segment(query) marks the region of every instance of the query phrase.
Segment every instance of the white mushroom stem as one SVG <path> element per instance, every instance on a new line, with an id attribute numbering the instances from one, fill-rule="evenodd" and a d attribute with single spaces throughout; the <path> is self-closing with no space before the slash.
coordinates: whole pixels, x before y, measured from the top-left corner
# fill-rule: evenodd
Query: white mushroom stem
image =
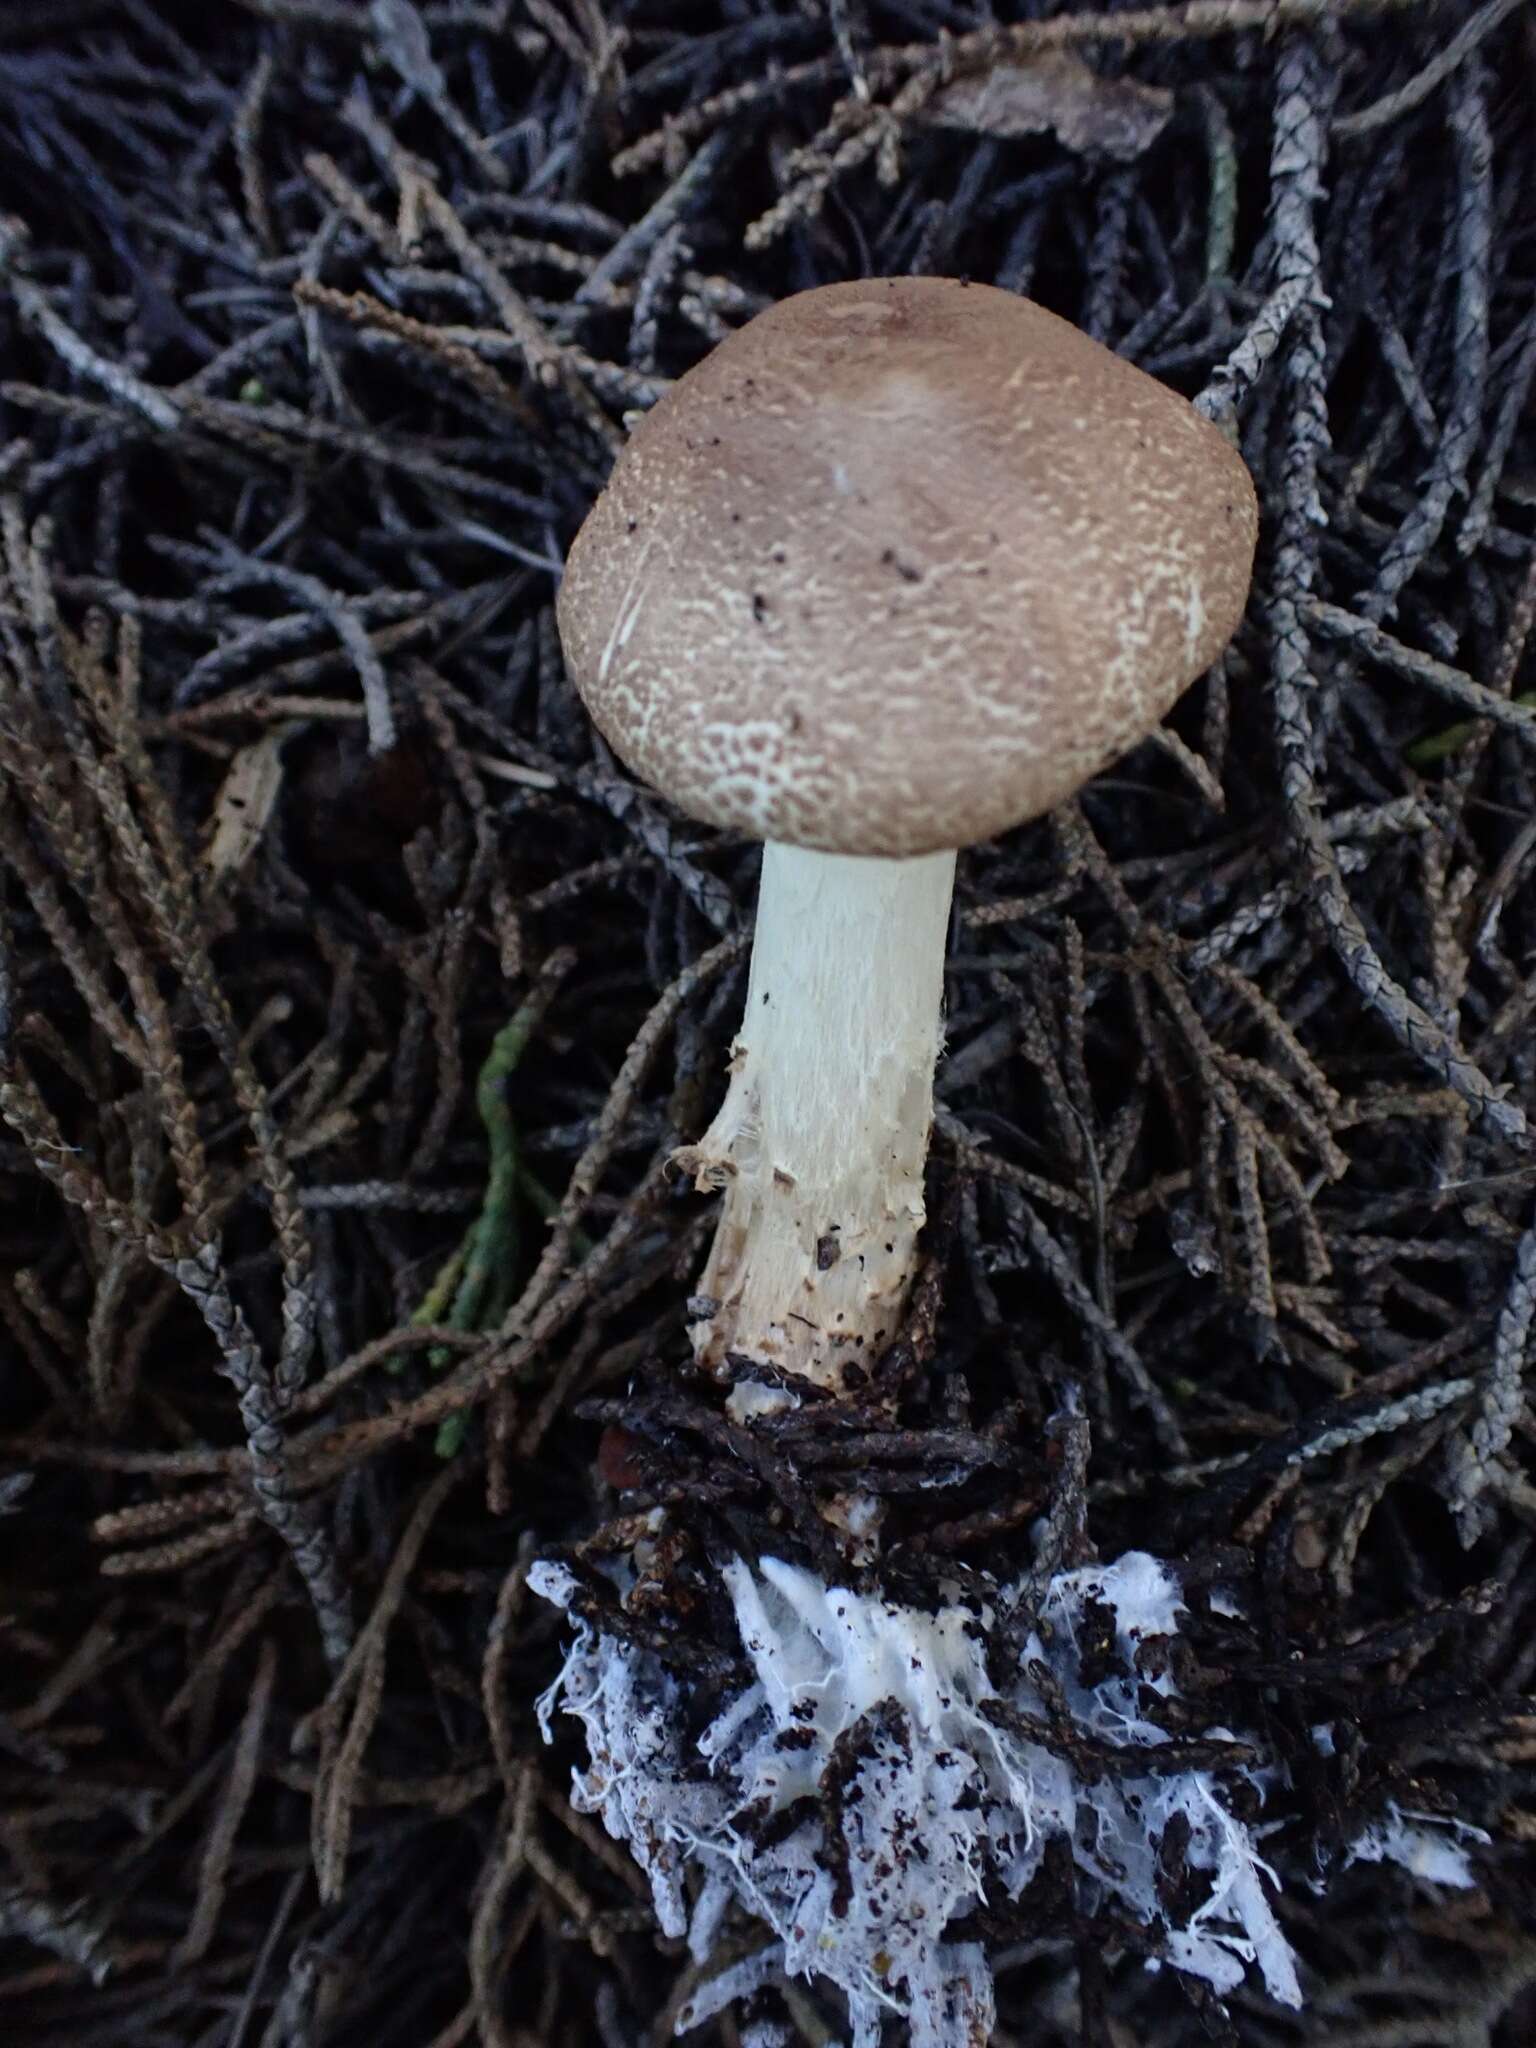
<path id="1" fill-rule="evenodd" d="M 943 965 L 955 863 L 952 851 L 898 860 L 826 854 L 770 842 L 765 849 L 749 991 L 724 1104 L 702 1139 L 676 1156 L 701 1189 L 723 1189 L 723 1212 L 698 1291 L 719 1306 L 693 1330 L 700 1362 L 718 1369 L 730 1353 L 793 1371 L 832 1389 L 851 1387 L 896 1332 L 916 1268 L 918 1236 L 924 1221 L 923 1177 L 931 1127 L 933 1076 L 940 1045 Z"/>

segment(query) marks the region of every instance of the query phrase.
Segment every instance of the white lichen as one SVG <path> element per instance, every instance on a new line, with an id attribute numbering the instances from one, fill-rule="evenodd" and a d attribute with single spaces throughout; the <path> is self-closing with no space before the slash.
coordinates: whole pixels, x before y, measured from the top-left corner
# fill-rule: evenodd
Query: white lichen
<path id="1" fill-rule="evenodd" d="M 1009 1627 L 1019 1590 L 994 1587 L 967 1598 L 958 1583 L 938 1615 L 857 1594 L 773 1557 L 724 1571 L 752 1678 L 702 1731 L 690 1726 L 685 1687 L 653 1653 L 579 1625 L 564 1671 L 539 1706 L 545 1733 L 561 1708 L 583 1721 L 590 1762 L 576 1777 L 575 1800 L 629 1847 L 650 1878 L 660 1924 L 706 1960 L 732 1899 L 766 1923 L 777 1939 L 748 1965 L 702 1986 L 678 2027 L 692 2027 L 771 1971 L 824 1975 L 847 1993 L 855 2048 L 877 2048 L 884 2014 L 907 2016 L 914 2048 L 971 2048 L 988 2040 L 994 2014 L 990 1971 L 982 1949 L 947 1932 L 991 1896 L 1017 1897 L 1037 1874 L 1051 1839 L 1067 1845 L 1083 1911 L 1105 1906 L 1145 1926 L 1168 1963 L 1229 1992 L 1251 1964 L 1277 1999 L 1300 2003 L 1294 1960 L 1269 1902 L 1274 1876 L 1227 1793 L 1240 1780 L 1262 1798 L 1268 1774 L 1242 1761 L 1223 1771 L 1156 1768 L 1156 1751 L 1171 1739 L 1151 1716 L 1152 1696 L 1177 1697 L 1164 1656 L 1137 1670 L 1142 1646 L 1177 1632 L 1179 1588 L 1157 1559 L 1134 1553 L 1054 1579 L 1031 1626 Z M 536 1591 L 568 1608 L 577 1588 L 563 1567 L 543 1565 L 529 1576 Z"/>

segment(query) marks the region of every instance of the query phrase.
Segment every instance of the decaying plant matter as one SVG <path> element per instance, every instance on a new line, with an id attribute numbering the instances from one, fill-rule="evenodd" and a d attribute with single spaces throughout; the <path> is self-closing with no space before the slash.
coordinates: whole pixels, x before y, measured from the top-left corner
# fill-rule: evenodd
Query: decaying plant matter
<path id="1" fill-rule="evenodd" d="M 1535 1283 L 1531 628 L 1536 611 L 1529 19 L 1511 6 L 1236 0 L 1034 19 L 980 32 L 967 11 L 868 3 L 721 12 L 563 0 L 251 0 L 218 16 L 85 0 L 0 19 L 0 541 L 0 1203 L 0 2027 L 29 2042 L 641 2043 L 697 2016 L 701 2041 L 826 2042 L 869 2023 L 826 1986 L 786 1977 L 749 1920 L 725 1914 L 696 1958 L 657 1930 L 646 1879 L 570 1796 L 576 1741 L 541 1748 L 533 1703 L 559 1669 L 558 1615 L 526 1590 L 534 1554 L 559 1548 L 575 1610 L 722 1710 L 753 1678 L 718 1563 L 774 1556 L 830 1585 L 846 1567 L 819 1506 L 858 1490 L 885 1503 L 885 1592 L 915 1610 L 983 1564 L 1040 1602 L 1050 1581 L 1147 1552 L 1174 1576 L 1183 1608 L 1164 1695 L 1171 1742 L 1223 1727 L 1263 1747 L 1272 1905 L 1307 2008 L 1192 1975 L 1058 1854 L 959 1932 L 997 1966 L 997 2042 L 1183 2042 L 1194 2027 L 1245 2043 L 1523 2040 L 1536 1998 L 1529 1890 L 1536 1618 L 1528 1359 Z M 679 822 L 595 747 L 557 655 L 553 578 L 635 410 L 751 312 L 801 286 L 868 271 L 967 274 L 1035 295 L 1235 426 L 1264 504 L 1259 610 L 1171 727 L 1064 811 L 961 861 L 923 1275 L 870 1404 L 740 1425 L 686 1371 L 685 1295 L 710 1227 L 664 1162 L 707 1126 L 742 992 L 755 854 Z M 1060 1687 L 1114 1684 L 1103 1668 L 1040 1661 L 1032 1696 L 993 1688 L 1088 1779 L 1110 1765 Z M 668 1536 L 622 1614 L 604 1570 L 660 1507 Z M 1202 1869 L 1174 1828 L 1153 1881 L 1198 1916 Z M 847 1770 L 821 1773 L 834 1859 Z"/>

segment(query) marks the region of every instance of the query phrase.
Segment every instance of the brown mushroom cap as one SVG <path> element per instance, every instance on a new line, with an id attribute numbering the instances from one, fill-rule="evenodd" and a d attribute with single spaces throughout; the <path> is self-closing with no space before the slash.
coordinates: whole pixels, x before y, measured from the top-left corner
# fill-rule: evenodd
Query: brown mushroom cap
<path id="1" fill-rule="evenodd" d="M 990 287 L 930 277 L 833 284 L 786 299 L 750 322 L 683 377 L 639 424 L 571 549 L 557 612 L 569 670 L 601 731 L 638 774 L 696 817 L 752 836 L 845 853 L 907 855 L 970 844 L 1051 809 L 1147 733 L 1229 640 L 1246 602 L 1257 529 L 1256 495 L 1240 455 L 1180 397 L 1036 304 Z"/>

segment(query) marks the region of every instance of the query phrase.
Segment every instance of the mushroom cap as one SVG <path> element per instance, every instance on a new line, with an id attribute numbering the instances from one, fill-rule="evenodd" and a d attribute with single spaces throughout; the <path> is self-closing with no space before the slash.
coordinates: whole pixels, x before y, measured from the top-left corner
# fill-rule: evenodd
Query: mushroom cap
<path id="1" fill-rule="evenodd" d="M 739 330 L 678 381 L 639 423 L 570 551 L 557 612 L 569 670 L 601 731 L 630 768 L 698 819 L 760 838 L 847 854 L 910 855 L 974 843 L 1051 809 L 1147 733 L 1232 636 L 1246 602 L 1257 530 L 1256 495 L 1240 454 L 1182 398 L 1042 307 L 995 288 L 945 279 L 911 277 L 827 285 L 783 300 Z"/>

